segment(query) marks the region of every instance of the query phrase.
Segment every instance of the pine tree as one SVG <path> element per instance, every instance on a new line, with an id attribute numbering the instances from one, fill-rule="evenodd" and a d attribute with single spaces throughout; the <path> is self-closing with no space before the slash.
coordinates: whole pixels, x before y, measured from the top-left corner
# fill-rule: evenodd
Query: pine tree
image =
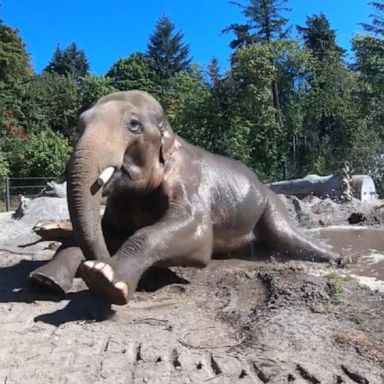
<path id="1" fill-rule="evenodd" d="M 84 76 L 88 74 L 89 68 L 89 64 L 87 59 L 83 50 L 79 49 L 75 43 L 71 43 L 66 49 L 62 50 L 58 44 L 52 58 L 50 62 L 44 70 L 44 71 L 49 72 L 54 72 L 60 75 L 70 75 L 77 79 Z"/>
<path id="2" fill-rule="evenodd" d="M 255 45 L 270 45 L 277 40 L 281 40 L 286 39 L 290 29 L 286 27 L 288 20 L 282 14 L 291 10 L 285 6 L 288 0 L 248 0 L 248 4 L 244 5 L 239 3 L 233 3 L 240 8 L 247 21 L 245 24 L 233 24 L 227 27 L 224 32 L 234 31 L 236 38 L 230 45 L 233 49 Z M 283 120 L 279 91 L 279 85 L 277 79 L 273 78 L 271 82 L 271 92 L 273 100 L 273 105 L 275 109 L 275 117 L 278 126 L 282 129 L 284 123 Z M 272 58 L 271 65 L 274 65 Z"/>
<path id="3" fill-rule="evenodd" d="M 382 0 L 380 1 L 376 1 L 368 3 L 373 7 L 376 12 L 376 13 L 370 15 L 371 20 L 372 18 L 372 23 L 370 24 L 365 23 L 361 23 L 365 31 L 369 32 L 379 37 L 383 38 L 384 36 L 384 1 Z"/>
<path id="4" fill-rule="evenodd" d="M 357 106 L 362 122 L 361 127 L 358 131 L 354 132 L 354 145 L 352 154 L 356 161 L 357 167 L 360 172 L 367 172 L 374 176 L 377 183 L 382 189 L 384 185 L 382 151 L 384 144 L 384 42 L 384 0 L 368 3 L 373 7 L 375 12 L 370 15 L 371 23 L 369 24 L 365 23 L 361 24 L 364 28 L 366 34 L 359 34 L 354 37 L 352 46 L 355 54 L 355 62 L 353 66 L 359 77 L 359 88 L 358 93 Z"/>
<path id="5" fill-rule="evenodd" d="M 184 71 L 188 71 L 190 68 L 191 58 L 189 58 L 189 46 L 182 41 L 184 36 L 181 31 L 175 32 L 175 26 L 167 16 L 163 15 L 156 24 L 154 32 L 150 36 L 147 51 L 148 56 L 153 60 L 153 68 L 161 80 L 169 79 L 179 72 Z"/>
<path id="6" fill-rule="evenodd" d="M 353 46 L 356 56 L 356 60 L 355 69 L 359 70 L 374 86 L 381 94 L 384 83 L 384 4 L 383 0 L 380 2 L 373 2 L 369 3 L 374 9 L 376 13 L 370 15 L 371 20 L 371 24 L 364 23 L 360 24 L 364 27 L 365 31 L 369 33 L 368 35 L 357 35 L 353 41 Z"/>
<path id="7" fill-rule="evenodd" d="M 237 38 L 230 43 L 231 48 L 235 49 L 252 44 L 260 44 L 273 41 L 273 40 L 286 38 L 290 30 L 286 26 L 288 20 L 282 16 L 282 13 L 291 10 L 284 5 L 289 1 L 287 0 L 249 0 L 249 4 L 245 5 L 238 3 L 232 3 L 240 8 L 247 20 L 247 24 L 233 24 L 224 29 L 224 32 L 234 32 Z"/>
<path id="8" fill-rule="evenodd" d="M 324 14 L 311 16 L 307 18 L 305 27 L 297 27 L 303 38 L 304 44 L 311 56 L 311 69 L 307 75 L 308 84 L 304 107 L 303 136 L 300 153 L 305 156 L 302 159 L 308 170 L 319 173 L 330 172 L 341 161 L 345 160 L 350 143 L 351 132 L 357 125 L 353 95 L 355 91 L 355 79 L 354 75 L 345 64 L 343 58 L 345 51 L 336 44 L 336 31 L 332 29 L 328 20 Z"/>
<path id="9" fill-rule="evenodd" d="M 298 31 L 302 34 L 304 40 L 304 44 L 312 53 L 315 58 L 320 62 L 336 60 L 337 61 L 345 54 L 345 50 L 338 46 L 336 42 L 336 30 L 331 29 L 329 21 L 323 13 L 319 15 L 315 15 L 306 19 L 306 27 L 297 26 Z"/>

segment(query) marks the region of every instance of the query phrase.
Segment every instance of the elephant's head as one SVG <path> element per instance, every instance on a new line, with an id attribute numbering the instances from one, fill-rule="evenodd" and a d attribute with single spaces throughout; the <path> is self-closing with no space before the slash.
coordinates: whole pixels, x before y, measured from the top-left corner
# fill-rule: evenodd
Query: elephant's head
<path id="1" fill-rule="evenodd" d="M 172 130 L 168 124 L 162 108 L 158 102 L 147 93 L 139 91 L 117 92 L 101 98 L 95 105 L 80 116 L 78 126 L 80 138 L 73 152 L 67 168 L 68 187 L 68 204 L 74 231 L 79 244 L 87 258 L 104 258 L 109 254 L 102 234 L 99 210 L 103 184 L 112 185 L 110 188 L 124 189 L 143 193 L 156 189 L 162 182 L 164 166 L 173 149 L 175 140 Z"/>

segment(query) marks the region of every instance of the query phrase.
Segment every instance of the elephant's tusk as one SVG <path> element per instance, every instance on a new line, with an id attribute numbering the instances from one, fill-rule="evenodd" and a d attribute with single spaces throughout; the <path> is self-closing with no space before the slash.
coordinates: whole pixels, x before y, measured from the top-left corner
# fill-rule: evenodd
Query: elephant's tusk
<path id="1" fill-rule="evenodd" d="M 100 187 L 106 184 L 110 179 L 115 171 L 115 168 L 113 167 L 107 167 L 100 175 L 97 180 L 97 183 Z"/>

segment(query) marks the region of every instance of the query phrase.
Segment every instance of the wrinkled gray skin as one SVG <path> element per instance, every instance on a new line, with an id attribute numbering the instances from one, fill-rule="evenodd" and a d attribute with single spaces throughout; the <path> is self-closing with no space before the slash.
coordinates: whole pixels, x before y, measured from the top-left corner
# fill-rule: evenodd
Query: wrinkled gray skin
<path id="1" fill-rule="evenodd" d="M 118 92 L 101 98 L 95 105 L 80 116 L 79 125 L 81 136 L 68 165 L 68 200 L 71 219 L 76 237 L 75 244 L 64 244 L 51 261 L 31 274 L 32 280 L 65 292 L 70 289 L 76 270 L 91 289 L 111 303 L 124 304 L 135 290 L 142 274 L 150 267 L 156 265 L 206 266 L 213 254 L 232 252 L 254 241 L 257 237 L 276 249 L 287 253 L 293 258 L 326 262 L 339 259 L 337 255 L 305 238 L 289 222 L 287 211 L 275 194 L 261 183 L 253 172 L 241 163 L 205 151 L 188 143 L 173 133 L 158 102 L 148 94 L 140 91 Z M 103 191 L 95 182 L 103 170 L 112 166 L 116 170 L 112 178 L 103 189 L 108 196 L 106 210 L 101 222 L 99 212 L 99 206 Z"/>

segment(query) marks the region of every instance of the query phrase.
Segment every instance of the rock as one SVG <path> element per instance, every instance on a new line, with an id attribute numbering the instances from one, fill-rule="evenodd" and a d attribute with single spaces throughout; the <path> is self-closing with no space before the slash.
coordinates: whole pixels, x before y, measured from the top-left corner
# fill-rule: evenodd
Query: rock
<path id="1" fill-rule="evenodd" d="M 64 220 L 69 219 L 69 213 L 66 198 L 51 197 L 43 196 L 31 199 L 21 196 L 19 206 L 13 215 L 13 219 L 30 223 L 33 227 L 38 221 L 45 220 Z"/>
<path id="2" fill-rule="evenodd" d="M 304 201 L 300 200 L 295 196 L 291 195 L 278 195 L 283 202 L 287 209 L 291 218 L 300 226 L 306 228 L 311 228 L 316 226 L 316 219 L 311 212 L 310 207 Z"/>
<path id="3" fill-rule="evenodd" d="M 366 218 L 363 213 L 357 212 L 353 212 L 348 218 L 349 225 L 350 224 L 357 224 L 362 223 L 366 221 Z"/>

